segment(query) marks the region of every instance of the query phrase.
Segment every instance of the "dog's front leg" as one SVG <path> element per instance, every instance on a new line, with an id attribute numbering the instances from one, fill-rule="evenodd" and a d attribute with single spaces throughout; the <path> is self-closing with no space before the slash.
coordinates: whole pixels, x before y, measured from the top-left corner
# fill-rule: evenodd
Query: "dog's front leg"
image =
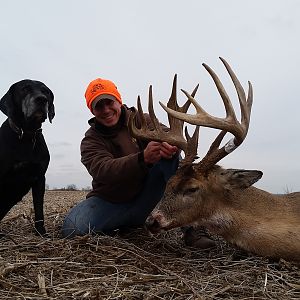
<path id="1" fill-rule="evenodd" d="M 35 227 L 38 233 L 42 235 L 46 234 L 46 231 L 44 225 L 44 215 L 43 206 L 44 202 L 45 186 L 45 176 L 40 176 L 35 182 L 32 187 L 32 194 L 34 207 L 35 217 Z"/>

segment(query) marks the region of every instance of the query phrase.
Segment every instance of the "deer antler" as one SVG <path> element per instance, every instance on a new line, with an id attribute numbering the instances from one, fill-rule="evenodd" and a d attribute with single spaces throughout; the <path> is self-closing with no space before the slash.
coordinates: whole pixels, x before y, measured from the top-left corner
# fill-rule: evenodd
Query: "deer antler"
<path id="1" fill-rule="evenodd" d="M 253 99 L 252 85 L 248 81 L 249 87 L 247 99 L 243 88 L 236 76 L 229 65 L 224 59 L 220 57 L 221 60 L 225 66 L 231 78 L 236 89 L 239 100 L 241 112 L 241 124 L 237 119 L 232 105 L 230 99 L 217 75 L 215 73 L 210 67 L 205 64 L 202 64 L 209 73 L 214 81 L 223 101 L 226 113 L 226 118 L 220 118 L 209 115 L 196 101 L 193 96 L 182 90 L 182 92 L 186 95 L 188 99 L 194 106 L 197 114 L 193 115 L 171 109 L 160 102 L 160 104 L 170 116 L 195 125 L 214 128 L 222 130 L 216 138 L 204 158 L 198 164 L 198 168 L 202 168 L 203 170 L 207 170 L 239 146 L 244 140 L 247 134 L 249 126 L 251 110 Z M 234 138 L 227 142 L 223 147 L 219 148 L 220 145 L 227 131 L 233 134 Z"/>
<path id="2" fill-rule="evenodd" d="M 154 112 L 153 103 L 152 86 L 149 87 L 148 109 L 150 118 L 154 129 L 149 129 L 146 122 L 144 114 L 142 109 L 140 97 L 138 96 L 137 102 L 138 112 L 134 114 L 131 114 L 129 121 L 129 129 L 133 137 L 151 141 L 167 142 L 172 145 L 176 146 L 185 152 L 185 157 L 184 162 L 192 162 L 196 158 L 197 152 L 199 129 L 198 125 L 192 137 L 190 137 L 186 128 L 185 133 L 186 140 L 183 135 L 183 127 L 184 121 L 168 114 L 168 119 L 170 127 L 169 131 L 164 131 L 159 122 Z M 167 104 L 167 108 L 185 114 L 191 103 L 188 99 L 182 107 L 179 106 L 177 100 L 177 74 L 174 77 L 171 95 Z M 137 128 L 135 125 L 135 120 L 137 113 L 139 116 L 141 124 L 141 128 Z M 190 96 L 194 97 L 197 91 L 199 85 L 197 85 Z"/>

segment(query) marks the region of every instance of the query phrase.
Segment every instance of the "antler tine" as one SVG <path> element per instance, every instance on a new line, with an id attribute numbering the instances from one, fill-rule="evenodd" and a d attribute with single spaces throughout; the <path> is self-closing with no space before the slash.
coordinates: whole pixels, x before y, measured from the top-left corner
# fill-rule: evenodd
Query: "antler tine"
<path id="1" fill-rule="evenodd" d="M 157 135 L 157 133 L 153 130 L 148 130 L 147 125 L 143 111 L 141 104 L 140 96 L 138 96 L 137 101 L 137 103 L 138 111 L 134 113 L 130 114 L 128 126 L 130 132 L 133 137 L 138 137 L 142 139 L 146 139 L 153 140 Z M 140 124 L 140 128 L 136 128 L 136 122 L 135 122 L 137 115 L 139 116 Z"/>
<path id="2" fill-rule="evenodd" d="M 185 158 L 180 161 L 180 166 L 182 166 L 186 164 L 191 164 L 194 160 L 198 158 L 197 153 L 198 146 L 198 142 L 200 126 L 196 126 L 196 128 L 194 132 L 192 137 L 190 136 L 188 132 L 187 127 L 185 127 L 185 135 L 187 142 L 187 149 L 185 154 Z"/>
<path id="3" fill-rule="evenodd" d="M 253 101 L 253 92 L 251 83 L 248 81 L 249 88 L 248 91 L 248 96 L 246 101 L 246 97 L 245 92 L 244 90 L 238 79 L 227 62 L 221 57 L 220 58 L 227 70 L 235 86 L 237 92 L 241 110 L 241 124 L 246 127 L 250 120 L 251 109 Z"/>
<path id="4" fill-rule="evenodd" d="M 192 163 L 197 157 L 197 153 L 199 133 L 199 126 L 197 126 L 194 132 L 192 137 L 188 134 L 187 127 L 185 127 L 185 137 L 187 142 L 187 146 L 185 151 L 185 157 L 180 162 L 180 166 Z M 190 107 L 191 101 L 187 100 L 181 108 L 179 105 L 177 99 L 177 74 L 175 74 L 173 81 L 172 90 L 170 98 L 167 104 L 168 108 L 175 110 L 179 112 L 186 113 Z M 174 129 L 175 131 L 179 130 L 182 131 L 183 129 L 184 121 L 173 117 L 172 115 L 168 114 L 168 118 L 171 130 Z M 199 86 L 198 83 L 191 94 L 192 98 L 195 96 Z M 162 107 L 165 104 L 159 102 Z"/>
<path id="5" fill-rule="evenodd" d="M 149 115 L 153 124 L 155 130 L 160 131 L 161 131 L 160 125 L 158 120 L 155 114 L 153 107 L 153 99 L 152 86 L 151 84 L 149 88 L 148 105 L 148 109 Z"/>
<path id="6" fill-rule="evenodd" d="M 179 105 L 177 99 L 177 74 L 175 74 L 174 77 L 173 82 L 171 95 L 167 104 L 167 107 L 176 111 L 183 112 L 181 113 L 186 113 L 188 110 L 190 106 L 191 103 L 188 99 L 181 108 Z M 180 119 L 174 118 L 172 115 L 168 114 L 168 119 L 170 126 L 171 130 L 174 129 L 175 131 L 180 130 L 182 131 L 184 122 Z M 199 83 L 194 89 L 191 95 L 194 97 L 198 89 L 199 85 Z M 161 106 L 164 106 L 164 104 L 160 102 L 159 102 Z"/>
<path id="7" fill-rule="evenodd" d="M 141 122 L 141 126 L 143 129 L 146 125 L 146 122 L 143 111 L 141 104 L 140 96 L 138 96 L 137 101 L 138 113 L 140 117 Z"/>
<path id="8" fill-rule="evenodd" d="M 199 126 L 197 126 L 194 132 L 192 137 L 188 134 L 187 127 L 185 128 L 186 148 L 187 149 L 183 149 L 185 153 L 185 158 L 180 161 L 180 165 L 188 163 L 192 163 L 197 157 L 198 140 L 199 132 Z M 191 102 L 188 100 L 180 107 L 177 100 L 177 73 L 174 76 L 171 95 L 167 104 L 169 108 L 183 113 L 187 112 L 190 106 Z M 168 114 L 168 118 L 170 126 L 170 130 L 173 132 L 182 132 L 183 130 L 184 121 L 173 117 L 172 115 Z M 199 86 L 199 84 L 198 83 L 191 94 L 193 98 L 195 96 Z M 162 106 L 164 105 L 160 102 L 159 102 Z"/>

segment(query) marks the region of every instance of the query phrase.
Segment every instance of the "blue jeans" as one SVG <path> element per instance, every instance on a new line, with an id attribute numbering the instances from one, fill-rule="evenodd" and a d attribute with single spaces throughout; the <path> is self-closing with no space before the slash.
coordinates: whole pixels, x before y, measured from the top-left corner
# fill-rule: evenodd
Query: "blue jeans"
<path id="1" fill-rule="evenodd" d="M 143 225 L 149 214 L 160 200 L 164 192 L 167 182 L 172 175 L 174 175 L 178 167 L 179 158 L 177 157 L 171 160 L 162 159 L 151 168 L 145 180 L 144 186 L 141 191 L 132 201 L 124 203 L 113 203 L 96 196 L 91 197 L 84 200 L 79 203 L 71 209 L 65 218 L 62 228 L 62 235 L 65 237 L 72 237 L 76 235 L 84 235 L 90 233 L 109 233 L 117 229 L 137 227 Z"/>

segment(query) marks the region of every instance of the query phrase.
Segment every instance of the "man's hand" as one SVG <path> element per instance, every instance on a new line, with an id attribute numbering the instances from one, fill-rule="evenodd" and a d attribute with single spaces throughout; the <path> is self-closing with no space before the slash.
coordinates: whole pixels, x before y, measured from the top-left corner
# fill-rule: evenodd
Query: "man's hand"
<path id="1" fill-rule="evenodd" d="M 177 154 L 179 149 L 175 146 L 173 146 L 169 144 L 166 142 L 162 142 L 161 145 L 160 153 L 162 158 L 169 159 L 170 159 L 175 155 Z"/>
<path id="2" fill-rule="evenodd" d="M 161 159 L 160 151 L 161 145 L 161 143 L 153 141 L 150 141 L 147 146 L 144 150 L 144 162 L 147 164 L 153 164 L 157 162 Z"/>
<path id="3" fill-rule="evenodd" d="M 175 146 L 169 145 L 169 144 L 165 142 L 161 143 L 160 142 L 150 141 L 144 151 L 144 162 L 147 164 L 154 164 L 160 160 L 161 158 L 170 159 L 176 154 L 178 153 L 178 148 Z"/>

